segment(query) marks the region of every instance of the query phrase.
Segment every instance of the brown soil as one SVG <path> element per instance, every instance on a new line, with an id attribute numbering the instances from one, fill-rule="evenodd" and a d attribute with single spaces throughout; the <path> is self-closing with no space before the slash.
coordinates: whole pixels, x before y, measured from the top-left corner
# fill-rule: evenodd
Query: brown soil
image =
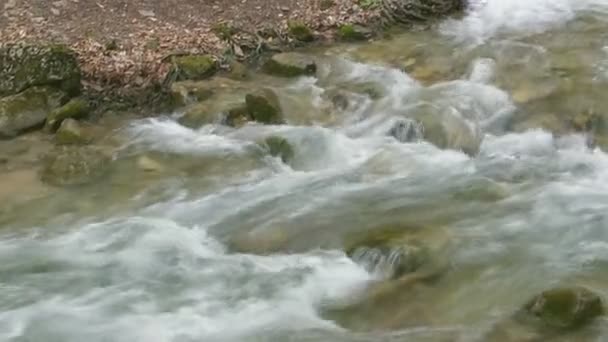
<path id="1" fill-rule="evenodd" d="M 356 0 L 333 0 L 328 8 L 328 0 L 2 0 L 0 4 L 0 42 L 56 42 L 68 44 L 78 52 L 85 75 L 86 85 L 103 88 L 112 85 L 141 87 L 158 81 L 166 75 L 167 66 L 160 62 L 163 57 L 176 52 L 205 53 L 220 55 L 228 46 L 213 33 L 212 28 L 221 21 L 249 32 L 256 32 L 264 27 L 285 32 L 288 20 L 299 20 L 310 26 L 321 36 L 334 31 L 336 27 L 345 22 L 365 23 L 372 13 L 359 8 Z M 113 49 L 108 48 L 110 44 L 115 45 Z"/>

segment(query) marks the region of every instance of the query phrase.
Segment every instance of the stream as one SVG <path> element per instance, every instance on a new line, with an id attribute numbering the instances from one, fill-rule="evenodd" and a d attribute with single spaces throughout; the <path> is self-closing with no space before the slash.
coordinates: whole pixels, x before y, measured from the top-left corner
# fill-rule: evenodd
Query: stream
<path id="1" fill-rule="evenodd" d="M 210 100 L 219 104 L 243 97 L 246 90 L 261 84 L 277 89 L 287 125 L 248 124 L 237 129 L 213 123 L 193 130 L 178 123 L 181 112 L 121 122 L 110 134 L 114 157 L 111 174 L 90 185 L 47 189 L 17 204 L 4 197 L 0 220 L 0 341 L 15 342 L 59 342 L 360 341 L 608 341 L 608 325 L 605 317 L 573 334 L 533 339 L 515 325 L 508 334 L 492 334 L 497 326 L 509 330 L 508 318 L 538 292 L 560 285 L 582 285 L 608 299 L 608 153 L 608 127 L 594 126 L 595 137 L 573 129 L 580 115 L 608 115 L 608 0 L 489 0 L 475 2 L 465 17 L 443 21 L 436 29 L 420 32 L 400 32 L 380 41 L 308 49 L 319 59 L 317 76 L 283 79 L 257 74 Z M 348 256 L 345 247 L 352 238 L 388 227 L 411 231 L 440 255 L 446 267 L 434 281 L 406 286 L 364 309 L 349 305 L 366 296 L 369 286 L 387 275 Z M 429 114 L 444 124 L 448 145 L 467 146 L 461 150 L 416 139 L 422 132 L 408 119 Z M 283 137 L 294 149 L 288 163 L 265 152 L 258 142 L 269 136 Z M 15 177 L 16 186 L 26 189 L 31 176 Z M 153 165 L 141 170 L 142 157 Z"/>

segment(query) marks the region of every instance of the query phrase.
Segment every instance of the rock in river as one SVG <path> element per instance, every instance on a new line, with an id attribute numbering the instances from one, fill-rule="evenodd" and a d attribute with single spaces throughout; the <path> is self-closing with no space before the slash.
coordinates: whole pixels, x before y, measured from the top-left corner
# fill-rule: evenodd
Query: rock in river
<path id="1" fill-rule="evenodd" d="M 271 88 L 264 88 L 257 92 L 248 94 L 247 94 L 245 99 L 247 110 L 251 118 L 259 123 L 268 124 L 280 124 L 284 122 L 283 115 L 277 94 Z"/>
<path id="2" fill-rule="evenodd" d="M 605 308 L 602 299 L 595 293 L 590 290 L 583 287 L 564 287 L 547 290 L 536 296 L 525 305 L 524 309 L 526 313 L 539 319 L 542 325 L 546 327 L 561 329 L 576 329 L 592 322 L 592 321 L 605 313 Z"/>
<path id="3" fill-rule="evenodd" d="M 273 56 L 265 63 L 263 68 L 266 73 L 277 76 L 286 77 L 294 77 L 306 75 L 314 75 L 318 69 L 315 61 L 312 57 L 298 53 L 290 52 L 288 53 L 281 53 Z"/>

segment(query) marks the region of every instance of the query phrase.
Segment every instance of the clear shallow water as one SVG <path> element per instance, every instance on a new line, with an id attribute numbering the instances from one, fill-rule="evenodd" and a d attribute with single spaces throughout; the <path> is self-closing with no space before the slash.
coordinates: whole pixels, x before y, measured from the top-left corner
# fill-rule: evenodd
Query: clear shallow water
<path id="1" fill-rule="evenodd" d="M 195 131 L 181 126 L 171 117 L 131 122 L 117 133 L 124 141 L 111 175 L 99 183 L 76 189 L 56 190 L 45 197 L 15 207 L 3 220 L 0 238 L 0 341 L 485 341 L 484 332 L 505 320 L 533 294 L 559 284 L 582 284 L 608 298 L 608 154 L 588 145 L 588 137 L 512 124 L 540 114 L 568 115 L 591 109 L 608 109 L 606 69 L 608 1 L 490 1 L 481 2 L 464 19 L 445 22 L 437 31 L 402 35 L 363 46 L 339 46 L 326 51 L 318 78 L 305 78 L 282 86 L 280 94 L 290 124 L 282 126 L 247 126 L 236 131 L 212 124 Z M 327 309 L 342 306 L 364 296 L 367 286 L 379 278 L 345 256 L 344 243 L 353 235 L 387 226 L 423 227 L 423 239 L 446 248 L 450 267 L 440 280 L 429 285 L 403 288 L 369 311 L 354 312 L 354 326 L 342 327 L 325 314 Z M 463 119 L 469 129 L 484 138 L 475 156 L 422 143 L 401 143 L 386 134 L 396 121 L 429 110 L 447 120 Z M 285 137 L 295 148 L 295 157 L 288 165 L 266 155 L 255 142 L 271 134 Z M 327 93 L 369 84 L 384 97 L 374 100 L 359 93 L 350 93 L 347 108 L 323 113 Z M 605 319 L 578 335 L 555 338 L 560 341 L 608 341 Z M 142 173 L 137 167 L 137 158 L 144 153 L 163 164 L 161 173 Z"/>

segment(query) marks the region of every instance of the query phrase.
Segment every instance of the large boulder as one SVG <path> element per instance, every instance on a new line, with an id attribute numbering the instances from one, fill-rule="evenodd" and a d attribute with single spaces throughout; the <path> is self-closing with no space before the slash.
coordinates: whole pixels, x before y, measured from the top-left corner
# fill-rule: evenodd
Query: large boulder
<path id="1" fill-rule="evenodd" d="M 105 175 L 109 170 L 111 158 L 99 150 L 91 147 L 62 146 L 44 157 L 42 170 L 40 175 L 43 182 L 53 185 L 62 186 L 80 185 L 89 183 Z"/>
<path id="2" fill-rule="evenodd" d="M 0 98 L 0 137 L 12 137 L 26 130 L 38 127 L 43 125 L 49 113 L 64 104 L 67 99 L 66 93 L 55 88 L 45 87 L 32 87 L 18 94 Z"/>
<path id="3" fill-rule="evenodd" d="M 252 119 L 260 123 L 267 124 L 280 124 L 284 122 L 282 111 L 278 97 L 274 90 L 268 88 L 264 88 L 254 93 L 247 94 L 245 98 L 246 107 L 249 114 Z"/>
<path id="4" fill-rule="evenodd" d="M 81 74 L 75 54 L 69 49 L 60 45 L 37 46 L 31 45 L 9 45 L 0 49 L 0 97 L 15 94 L 34 86 L 50 86 L 62 90 L 70 95 L 79 94 Z"/>
<path id="5" fill-rule="evenodd" d="M 280 53 L 273 56 L 264 64 L 263 69 L 265 72 L 271 75 L 285 77 L 294 77 L 306 75 L 314 75 L 317 70 L 317 65 L 314 59 L 310 56 L 293 52 L 287 53 Z"/>

